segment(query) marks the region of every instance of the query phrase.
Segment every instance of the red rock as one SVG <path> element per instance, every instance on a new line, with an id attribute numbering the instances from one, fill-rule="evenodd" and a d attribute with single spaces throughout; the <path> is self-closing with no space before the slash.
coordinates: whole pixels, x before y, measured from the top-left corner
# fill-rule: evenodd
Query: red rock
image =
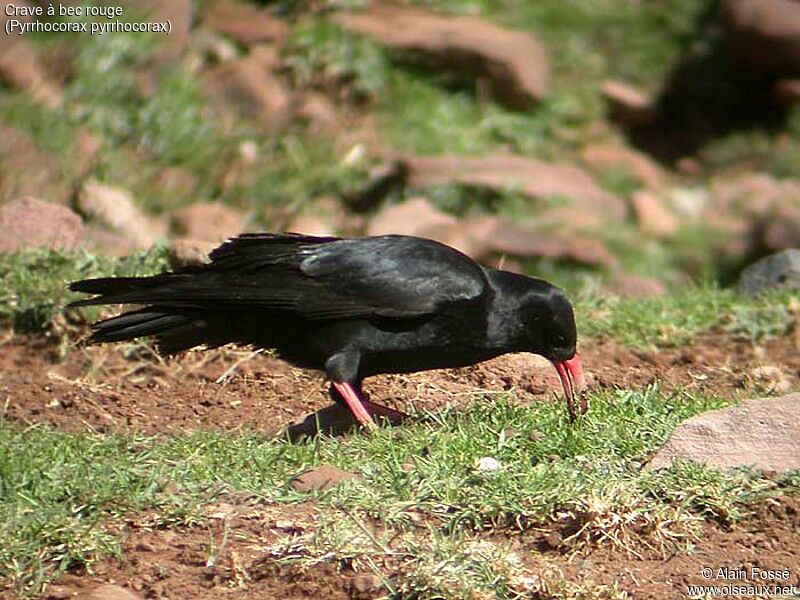
<path id="1" fill-rule="evenodd" d="M 666 178 L 666 173 L 659 165 L 645 154 L 618 143 L 603 143 L 601 144 L 591 144 L 584 147 L 581 152 L 581 158 L 586 165 L 595 170 L 622 169 L 634 179 L 649 188 L 657 188 L 663 185 Z"/>
<path id="2" fill-rule="evenodd" d="M 302 213 L 292 219 L 285 228 L 286 231 L 296 233 L 315 236 L 336 236 L 336 231 L 332 224 L 324 218 L 320 216 L 308 213 Z"/>
<path id="3" fill-rule="evenodd" d="M 188 46 L 194 15 L 193 0 L 121 0 L 124 13 L 128 13 L 132 10 L 145 15 L 150 22 L 171 23 L 171 30 L 169 34 L 159 34 L 159 43 L 155 58 L 159 62 L 173 62 L 180 58 Z"/>
<path id="4" fill-rule="evenodd" d="M 95 588 L 88 594 L 88 600 L 140 600 L 140 597 L 124 588 L 116 585 L 106 584 Z"/>
<path id="5" fill-rule="evenodd" d="M 22 197 L 0 205 L 0 252 L 13 252 L 31 248 L 41 248 L 71 250 L 81 243 L 84 232 L 84 226 L 80 217 L 69 208 L 30 197 Z"/>
<path id="6" fill-rule="evenodd" d="M 366 231 L 367 235 L 381 235 L 392 234 L 426 236 L 426 232 L 439 228 L 453 226 L 458 224 L 458 220 L 455 216 L 442 212 L 431 204 L 425 197 L 414 197 L 397 204 L 386 206 L 373 217 L 368 224 Z"/>
<path id="7" fill-rule="evenodd" d="M 691 157 L 682 157 L 675 162 L 675 169 L 682 174 L 694 177 L 701 177 L 704 173 L 704 168 L 702 163 L 696 159 Z"/>
<path id="8" fill-rule="evenodd" d="M 630 201 L 640 229 L 644 233 L 661 238 L 671 237 L 676 233 L 680 225 L 679 218 L 664 206 L 663 200 L 653 192 L 645 190 L 637 190 L 631 194 Z"/>
<path id="9" fill-rule="evenodd" d="M 170 265 L 173 269 L 177 269 L 205 264 L 210 261 L 209 254 L 219 244 L 212 242 L 182 238 L 170 240 L 168 247 Z"/>
<path id="10" fill-rule="evenodd" d="M 91 178 L 85 182 L 78 195 L 77 205 L 82 213 L 129 239 L 139 248 L 148 248 L 165 236 L 166 228 L 163 222 L 147 215 L 139 209 L 128 190 L 103 184 Z"/>
<path id="11" fill-rule="evenodd" d="M 32 196 L 67 205 L 74 192 L 62 169 L 59 157 L 40 149 L 30 135 L 14 127 L 4 127 L 0 124 L 0 198 L 5 199 L 26 196 Z"/>
<path id="12" fill-rule="evenodd" d="M 62 103 L 61 91 L 57 84 L 51 79 L 42 66 L 34 47 L 28 44 L 27 40 L 17 35 L 7 36 L 4 31 L 0 37 L 11 37 L 20 38 L 6 48 L 0 47 L 0 81 L 10 87 L 27 91 L 34 100 L 51 108 L 56 108 Z"/>
<path id="13" fill-rule="evenodd" d="M 204 89 L 211 99 L 222 105 L 221 111 L 231 106 L 241 114 L 257 121 L 269 130 L 279 130 L 287 126 L 291 119 L 292 93 L 282 81 L 264 67 L 259 57 L 246 57 L 213 67 L 205 74 Z"/>
<path id="14" fill-rule="evenodd" d="M 340 469 L 331 465 L 323 464 L 316 468 L 305 472 L 297 476 L 291 483 L 293 489 L 300 492 L 323 491 L 332 488 L 344 481 L 358 478 L 358 475 Z"/>
<path id="15" fill-rule="evenodd" d="M 800 196 L 794 204 L 778 204 L 763 225 L 763 247 L 771 251 L 775 251 L 800 247 Z"/>
<path id="16" fill-rule="evenodd" d="M 95 164 L 103 143 L 101 138 L 86 129 L 82 128 L 77 130 L 74 136 L 73 167 L 76 177 L 82 178 L 89 174 Z"/>
<path id="17" fill-rule="evenodd" d="M 715 177 L 711 184 L 711 190 L 715 211 L 720 212 L 732 211 L 741 213 L 751 217 L 762 217 L 768 214 L 774 206 L 794 201 L 800 197 L 800 182 L 791 179 L 779 180 L 769 174 L 756 172 L 733 176 L 721 176 Z"/>
<path id="18" fill-rule="evenodd" d="M 767 75 L 796 75 L 800 68 L 800 3 L 793 0 L 723 0 L 720 7 L 722 20 L 727 36 L 727 49 L 737 66 L 752 73 Z"/>
<path id="19" fill-rule="evenodd" d="M 171 215 L 171 228 L 178 235 L 201 241 L 220 242 L 243 231 L 245 224 L 245 217 L 237 211 L 223 204 L 214 202 L 210 203 L 202 203 L 198 202 L 177 210 Z"/>
<path id="20" fill-rule="evenodd" d="M 490 246 L 492 251 L 521 257 L 545 257 L 560 260 L 568 260 L 593 266 L 610 267 L 616 262 L 616 258 L 601 239 L 595 237 L 539 231 L 534 231 L 509 223 L 495 229 L 495 236 Z"/>
<path id="21" fill-rule="evenodd" d="M 330 132 L 335 130 L 341 123 L 336 108 L 327 95 L 315 92 L 310 92 L 303 95 L 296 112 L 297 116 L 306 121 L 311 132 Z"/>
<path id="22" fill-rule="evenodd" d="M 590 211 L 598 212 L 610 220 L 623 220 L 627 211 L 622 199 L 604 190 L 591 175 L 575 165 L 546 163 L 535 159 L 518 156 L 498 154 L 484 157 L 436 156 L 413 156 L 404 158 L 409 172 L 409 185 L 418 187 L 438 184 L 459 183 L 498 190 L 516 189 L 535 200 L 546 200 L 558 197 L 567 199 L 573 206 Z"/>
<path id="23" fill-rule="evenodd" d="M 640 126 L 650 124 L 656 120 L 657 114 L 653 101 L 648 95 L 628 83 L 608 79 L 602 86 L 602 91 L 610 106 L 612 118 L 628 126 Z"/>
<path id="24" fill-rule="evenodd" d="M 461 15 L 441 15 L 419 8 L 374 3 L 365 13 L 337 13 L 332 19 L 348 31 L 368 36 L 382 44 L 399 50 L 410 51 L 412 56 L 423 56 L 427 62 L 488 81 L 491 91 L 502 101 L 513 108 L 527 110 L 548 94 L 550 85 L 550 72 L 549 63 L 544 46 L 528 33 L 506 29 L 477 17 Z"/>
<path id="25" fill-rule="evenodd" d="M 658 280 L 653 278 L 630 274 L 620 274 L 613 280 L 609 286 L 610 291 L 615 294 L 622 296 L 634 298 L 639 298 L 657 296 L 663 296 L 666 292 L 665 286 Z"/>
<path id="26" fill-rule="evenodd" d="M 288 24 L 272 16 L 268 9 L 258 7 L 252 4 L 225 1 L 206 4 L 202 19 L 203 23 L 210 28 L 230 37 L 237 42 L 245 46 L 250 46 L 256 43 L 266 41 L 283 43 L 288 35 Z"/>

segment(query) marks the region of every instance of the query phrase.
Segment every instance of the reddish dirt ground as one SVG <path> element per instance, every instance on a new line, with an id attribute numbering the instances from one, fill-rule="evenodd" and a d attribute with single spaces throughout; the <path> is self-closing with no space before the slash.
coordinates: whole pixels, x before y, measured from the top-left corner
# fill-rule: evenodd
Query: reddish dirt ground
<path id="1" fill-rule="evenodd" d="M 127 354 L 121 346 L 74 348 L 63 361 L 55 361 L 52 349 L 41 341 L 19 336 L 6 341 L 0 352 L 0 410 L 7 419 L 24 423 L 46 422 L 63 430 L 162 433 L 199 429 L 252 430 L 278 434 L 288 425 L 329 404 L 322 376 L 294 369 L 274 357 L 227 349 L 161 361 L 140 347 Z M 210 507 L 207 525 L 161 530 L 139 514 L 117 524 L 124 540 L 122 558 L 101 561 L 88 573 L 68 573 L 51 586 L 43 597 L 54 599 L 83 597 L 95 586 L 112 581 L 138 593 L 141 598 L 371 598 L 383 595 L 374 577 L 354 571 L 352 564 L 325 561 L 309 568 L 271 560 L 272 552 L 284 552 L 300 535 L 313 530 L 317 512 L 314 504 L 279 506 L 250 498 L 233 498 L 219 507 Z M 597 545 L 571 556 L 542 543 L 541 534 L 508 532 L 532 572 L 555 569 L 571 581 L 592 580 L 601 585 L 616 582 L 634 598 L 686 598 L 685 585 L 705 583 L 699 572 L 706 566 L 790 568 L 795 585 L 800 577 L 800 501 L 787 497 L 763 505 L 731 531 L 705 522 L 691 552 L 643 555 Z M 587 340 L 580 351 L 591 382 L 600 388 L 626 388 L 658 383 L 665 388 L 747 397 L 769 393 L 775 385 L 800 388 L 800 352 L 787 336 L 755 346 L 720 335 L 710 335 L 685 348 L 634 351 L 607 340 Z M 401 376 L 374 377 L 365 384 L 372 398 L 395 408 L 434 411 L 449 403 L 461 407 L 513 388 L 521 402 L 553 401 L 559 383 L 550 365 L 524 355 L 511 355 L 466 369 Z M 780 376 L 766 379 L 753 371 L 761 366 L 779 366 Z M 215 566 L 208 566 L 212 539 L 219 549 Z M 13 598 L 7 590 L 0 598 Z M 392 576 L 391 565 L 383 575 Z"/>

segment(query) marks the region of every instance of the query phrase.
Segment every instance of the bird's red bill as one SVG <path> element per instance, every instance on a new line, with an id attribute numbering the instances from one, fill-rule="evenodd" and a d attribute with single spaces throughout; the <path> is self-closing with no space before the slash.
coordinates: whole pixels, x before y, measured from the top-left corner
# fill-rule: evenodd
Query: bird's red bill
<path id="1" fill-rule="evenodd" d="M 553 361 L 553 364 L 559 376 L 565 395 L 570 419 L 574 421 L 576 419 L 578 411 L 576 410 L 575 399 L 576 394 L 580 395 L 581 392 L 585 386 L 585 379 L 581 362 L 576 353 L 571 359 L 563 361 Z M 588 408 L 584 397 L 580 398 L 580 414 L 585 413 Z"/>

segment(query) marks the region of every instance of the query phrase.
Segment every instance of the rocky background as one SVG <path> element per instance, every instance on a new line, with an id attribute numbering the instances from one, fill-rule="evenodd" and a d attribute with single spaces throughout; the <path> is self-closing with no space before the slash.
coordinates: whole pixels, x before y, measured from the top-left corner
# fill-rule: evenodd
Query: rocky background
<path id="1" fill-rule="evenodd" d="M 124 0 L 122 20 L 172 23 L 172 35 L 131 33 L 0 35 L 0 252 L 32 247 L 87 248 L 99 253 L 122 255 L 166 240 L 175 265 L 198 260 L 219 241 L 244 230 L 280 230 L 329 235 L 415 234 L 442 240 L 489 264 L 546 276 L 574 291 L 644 296 L 705 279 L 731 286 L 749 262 L 800 244 L 800 3 L 793 0 L 681 0 L 647 3 L 618 0 L 594 7 L 558 2 L 514 2 L 501 9 L 488 2 L 285 2 Z M 744 284 L 745 291 L 800 282 L 797 253 L 788 253 Z M 17 10 L 36 3 L 3 3 Z"/>

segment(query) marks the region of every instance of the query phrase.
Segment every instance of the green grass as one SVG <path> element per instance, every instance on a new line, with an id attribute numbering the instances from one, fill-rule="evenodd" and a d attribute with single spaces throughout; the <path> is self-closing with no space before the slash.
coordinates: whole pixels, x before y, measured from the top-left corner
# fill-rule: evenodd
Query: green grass
<path id="1" fill-rule="evenodd" d="M 104 276 L 129 276 L 151 274 L 165 269 L 167 265 L 165 248 L 155 246 L 151 251 L 135 253 L 124 259 L 102 257 L 83 251 L 67 253 L 53 251 L 35 250 L 18 253 L 0 253 L 0 324 L 12 328 L 15 332 L 54 333 L 54 325 L 66 303 L 81 296 L 67 291 L 67 283 L 81 279 Z M 96 314 L 96 310 L 90 310 L 89 316 Z"/>
<path id="2" fill-rule="evenodd" d="M 668 396 L 653 388 L 593 395 L 589 414 L 575 425 L 568 424 L 561 404 L 516 405 L 509 397 L 480 402 L 465 412 L 443 411 L 426 422 L 338 439 L 324 438 L 295 445 L 253 434 L 199 433 L 169 437 L 129 437 L 62 433 L 41 425 L 23 429 L 12 423 L 0 422 L 0 540 L 0 575 L 13 578 L 19 588 L 34 590 L 55 573 L 117 551 L 116 540 L 104 524 L 112 517 L 148 510 L 164 523 L 183 524 L 195 522 L 202 506 L 226 492 L 244 490 L 271 502 L 294 503 L 313 497 L 322 505 L 364 518 L 370 515 L 398 533 L 415 531 L 410 510 L 434 522 L 439 545 L 452 546 L 465 535 L 489 528 L 528 528 L 567 513 L 576 525 L 576 541 L 607 539 L 626 544 L 633 528 L 649 531 L 680 528 L 700 516 L 735 521 L 743 505 L 776 490 L 776 483 L 745 472 L 725 472 L 694 465 L 678 465 L 660 472 L 641 471 L 642 463 L 680 421 L 699 412 L 724 405 L 723 401 L 678 394 Z M 326 492 L 298 493 L 288 485 L 293 476 L 323 462 L 359 473 L 360 477 Z M 341 520 L 335 520 L 316 537 L 319 551 L 336 539 Z M 483 473 L 475 468 L 479 459 L 489 455 L 503 466 L 499 472 Z M 411 460 L 415 467 L 409 471 L 402 466 Z M 438 541 L 423 534 L 427 544 Z M 479 584 L 483 574 L 471 576 Z"/>
<path id="3" fill-rule="evenodd" d="M 788 306 L 795 293 L 783 290 L 765 294 L 754 299 L 744 299 L 731 290 L 722 290 L 712 285 L 688 287 L 668 296 L 639 299 L 580 297 L 576 309 L 580 334 L 589 337 L 603 336 L 615 339 L 624 344 L 641 347 L 656 346 L 675 346 L 689 342 L 697 336 L 711 330 L 722 330 L 742 339 L 756 341 L 764 338 L 788 333 L 794 321 Z"/>

